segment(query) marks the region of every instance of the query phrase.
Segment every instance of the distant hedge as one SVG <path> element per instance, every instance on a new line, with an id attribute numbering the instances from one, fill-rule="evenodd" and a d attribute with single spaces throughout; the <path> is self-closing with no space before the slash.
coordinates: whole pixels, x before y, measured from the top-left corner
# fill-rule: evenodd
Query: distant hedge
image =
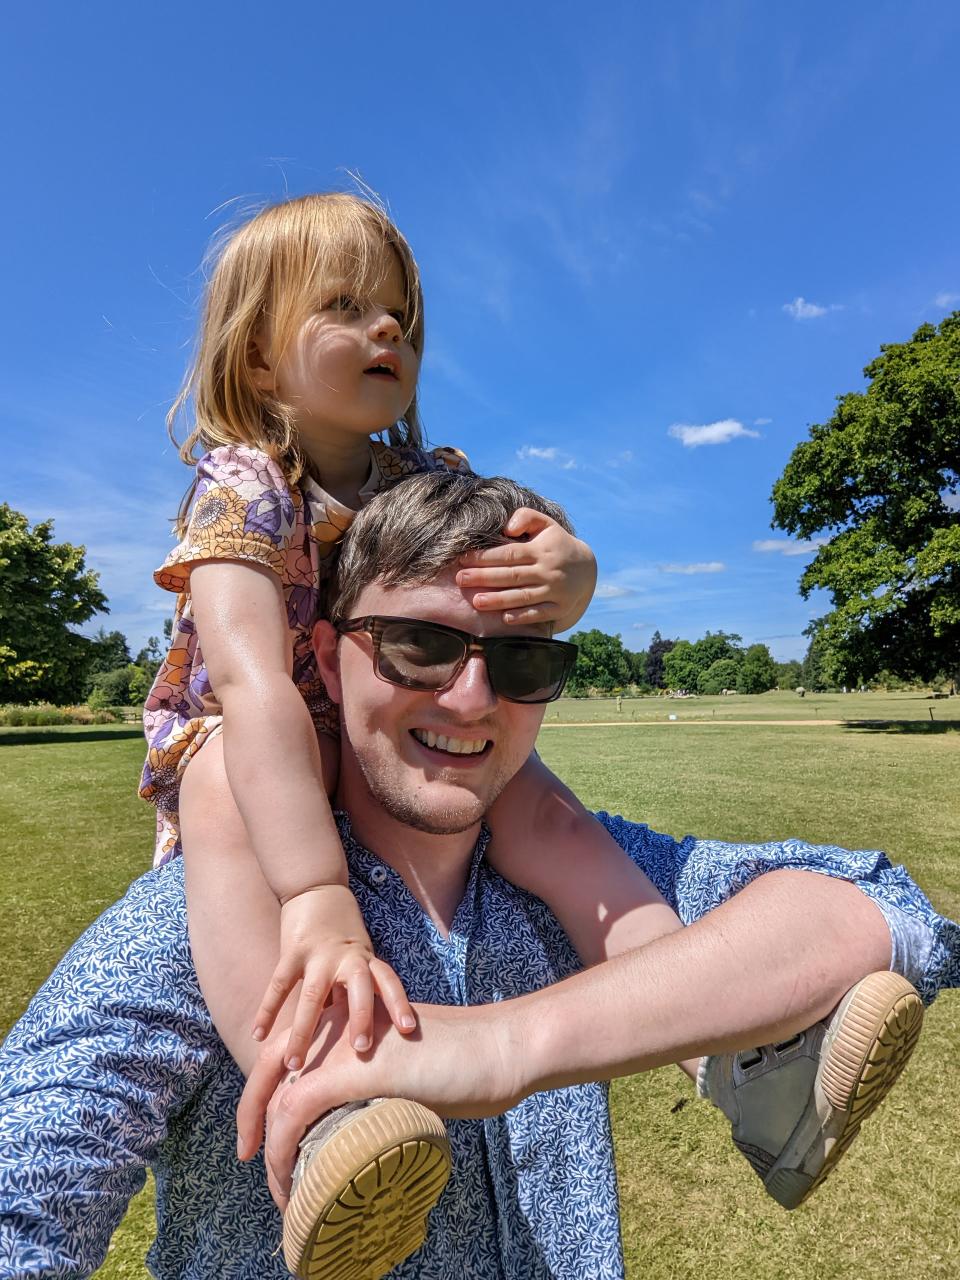
<path id="1" fill-rule="evenodd" d="M 123 709 L 118 707 L 94 709 L 84 705 L 61 707 L 45 704 L 22 706 L 9 704 L 0 707 L 0 726 L 45 726 L 74 724 L 85 725 L 97 725 L 121 722 L 124 718 Z"/>

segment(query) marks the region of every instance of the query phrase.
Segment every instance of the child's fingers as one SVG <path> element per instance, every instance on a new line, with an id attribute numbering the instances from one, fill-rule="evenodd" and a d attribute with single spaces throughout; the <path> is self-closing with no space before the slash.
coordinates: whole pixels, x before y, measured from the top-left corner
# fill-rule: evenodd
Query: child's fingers
<path id="1" fill-rule="evenodd" d="M 542 605 L 507 611 L 503 612 L 503 621 L 508 624 L 523 624 L 556 622 L 561 616 L 560 608 L 555 602 L 549 601 Z"/>
<path id="2" fill-rule="evenodd" d="M 550 598 L 550 588 L 545 587 L 526 587 L 494 592 L 479 593 L 473 597 L 471 602 L 477 610 L 517 610 L 535 607 L 548 608 L 554 603 Z"/>
<path id="3" fill-rule="evenodd" d="M 328 966 L 309 966 L 304 974 L 303 983 L 297 1002 L 286 1050 L 286 1065 L 291 1070 L 297 1070 L 302 1066 L 321 1013 L 328 999 L 334 980 L 334 974 Z"/>
<path id="4" fill-rule="evenodd" d="M 557 523 L 552 518 L 543 513 L 530 508 L 522 507 L 516 510 L 505 525 L 503 531 L 504 535 L 512 538 L 516 538 L 524 536 L 531 537 Z"/>
<path id="5" fill-rule="evenodd" d="M 254 1019 L 252 1034 L 254 1039 L 260 1041 L 265 1039 L 273 1025 L 279 1011 L 287 997 L 301 976 L 299 970 L 281 959 L 272 975 Z"/>
<path id="6" fill-rule="evenodd" d="M 484 549 L 465 552 L 459 558 L 459 564 L 464 568 L 485 568 L 489 566 L 498 566 L 534 563 L 537 557 L 528 543 L 522 542 L 511 542 Z"/>
<path id="7" fill-rule="evenodd" d="M 374 958 L 369 967 L 378 993 L 395 1027 L 405 1035 L 416 1028 L 416 1017 L 402 983 L 390 965 L 383 961 Z"/>
<path id="8" fill-rule="evenodd" d="M 354 969 L 346 976 L 345 983 L 349 1008 L 349 1034 L 351 1043 L 357 1052 L 366 1052 L 372 1045 L 374 999 L 374 987 L 369 965 L 365 964 Z"/>
<path id="9" fill-rule="evenodd" d="M 457 585 L 463 588 L 473 590 L 503 590 L 517 587 L 540 586 L 544 577 L 542 569 L 530 563 L 505 566 L 489 566 L 459 570 L 456 576 Z"/>

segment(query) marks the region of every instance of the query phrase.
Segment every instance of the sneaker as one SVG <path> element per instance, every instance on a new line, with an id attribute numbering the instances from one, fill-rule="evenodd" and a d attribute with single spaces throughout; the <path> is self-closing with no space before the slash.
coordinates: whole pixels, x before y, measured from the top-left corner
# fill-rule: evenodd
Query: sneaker
<path id="1" fill-rule="evenodd" d="M 697 1083 L 698 1093 L 718 1106 L 731 1122 L 733 1141 L 762 1180 L 766 1191 L 786 1209 L 796 1208 L 829 1174 L 855 1138 L 864 1119 L 873 1112 L 899 1077 L 919 1038 L 924 1010 L 914 987 L 904 978 L 892 972 L 875 972 L 856 984 L 828 1017 L 789 1040 L 752 1050 L 702 1059 Z"/>
<path id="2" fill-rule="evenodd" d="M 381 1098 L 337 1108 L 314 1126 L 302 1140 L 283 1226 L 283 1248 L 287 1266 L 295 1275 L 312 1280 L 378 1280 L 420 1247 L 426 1236 L 427 1217 L 445 1186 L 450 1172 L 450 1147 L 443 1123 L 433 1112 L 415 1102 L 393 1098 Z"/>

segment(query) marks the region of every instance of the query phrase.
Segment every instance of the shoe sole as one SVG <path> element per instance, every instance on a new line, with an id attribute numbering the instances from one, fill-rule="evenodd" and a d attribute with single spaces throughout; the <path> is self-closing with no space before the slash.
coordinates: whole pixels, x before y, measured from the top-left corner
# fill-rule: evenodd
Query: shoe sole
<path id="1" fill-rule="evenodd" d="M 822 1107 L 804 1117 L 763 1181 L 769 1194 L 787 1209 L 796 1208 L 824 1181 L 857 1136 L 863 1121 L 870 1116 L 899 1078 L 919 1039 L 924 1009 L 915 989 L 906 979 L 894 973 L 878 972 L 862 980 L 841 1004 L 825 1043 L 815 1085 L 815 1096 L 829 1104 L 824 1119 Z"/>
<path id="2" fill-rule="evenodd" d="M 379 1280 L 424 1243 L 428 1215 L 446 1184 L 451 1167 L 449 1143 L 443 1123 L 431 1110 L 405 1099 L 385 1099 L 353 1114 L 329 1139 L 305 1169 L 284 1215 L 283 1234 L 284 1257 L 289 1270 L 304 1280 Z"/>

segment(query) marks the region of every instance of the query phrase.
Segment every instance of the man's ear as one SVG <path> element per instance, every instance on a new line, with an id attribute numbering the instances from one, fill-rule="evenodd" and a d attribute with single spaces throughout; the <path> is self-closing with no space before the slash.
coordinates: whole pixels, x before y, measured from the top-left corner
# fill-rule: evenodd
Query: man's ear
<path id="1" fill-rule="evenodd" d="M 333 626 L 325 620 L 319 620 L 314 626 L 312 634 L 312 642 L 315 655 L 317 659 L 319 673 L 329 696 L 333 702 L 339 705 L 341 701 L 341 691 L 339 673 L 339 665 L 337 661 L 337 633 Z"/>
<path id="2" fill-rule="evenodd" d="M 259 329 L 249 341 L 246 354 L 247 363 L 251 378 L 258 390 L 272 394 L 276 392 L 275 374 L 270 361 L 269 346 L 265 333 Z"/>

